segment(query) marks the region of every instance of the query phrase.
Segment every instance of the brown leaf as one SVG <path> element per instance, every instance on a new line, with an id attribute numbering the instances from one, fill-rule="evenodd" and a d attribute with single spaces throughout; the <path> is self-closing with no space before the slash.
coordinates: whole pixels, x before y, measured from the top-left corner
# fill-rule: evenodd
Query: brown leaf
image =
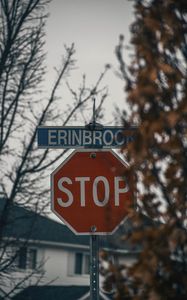
<path id="1" fill-rule="evenodd" d="M 174 67 L 172 67 L 168 64 L 164 63 L 160 63 L 159 66 L 159 67 L 164 73 L 168 75 L 175 74 L 175 70 L 172 68 Z"/>
<path id="2" fill-rule="evenodd" d="M 144 18 L 144 22 L 145 24 L 150 30 L 155 31 L 160 29 L 160 24 L 159 20 L 154 19 L 149 16 L 148 16 Z"/>
<path id="3" fill-rule="evenodd" d="M 176 111 L 170 111 L 172 112 L 168 112 L 166 118 L 170 126 L 173 127 L 177 124 L 178 121 L 180 116 L 179 115 Z"/>

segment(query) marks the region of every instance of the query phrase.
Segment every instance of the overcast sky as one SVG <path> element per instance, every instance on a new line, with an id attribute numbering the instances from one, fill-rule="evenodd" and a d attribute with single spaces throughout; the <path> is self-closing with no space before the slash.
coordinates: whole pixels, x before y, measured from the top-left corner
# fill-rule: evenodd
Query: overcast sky
<path id="1" fill-rule="evenodd" d="M 53 73 L 53 67 L 58 65 L 61 60 L 64 44 L 68 45 L 75 42 L 77 64 L 77 68 L 72 75 L 70 79 L 71 84 L 74 88 L 80 85 L 82 73 L 86 74 L 88 83 L 92 85 L 103 70 L 105 65 L 109 63 L 117 67 L 117 61 L 114 52 L 115 47 L 118 42 L 118 38 L 120 34 L 124 34 L 126 38 L 126 42 L 128 45 L 129 33 L 129 24 L 133 21 L 132 12 L 132 3 L 126 0 L 52 0 L 49 8 L 50 16 L 47 23 L 47 42 L 46 46 L 47 52 L 48 74 L 49 81 L 52 77 Z M 123 84 L 111 70 L 106 77 L 105 82 L 109 87 L 109 97 L 105 106 L 105 122 L 112 119 L 113 104 L 117 103 L 123 107 L 124 104 Z M 68 103 L 71 99 L 67 99 Z"/>
<path id="2" fill-rule="evenodd" d="M 124 34 L 126 44 L 128 45 L 129 35 L 129 26 L 132 22 L 133 18 L 131 1 L 123 0 L 52 0 L 49 9 L 50 16 L 47 22 L 47 41 L 46 45 L 48 72 L 46 90 L 50 84 L 54 74 L 53 67 L 58 65 L 61 60 L 64 44 L 69 45 L 75 42 L 77 64 L 76 62 L 77 69 L 71 75 L 69 79 L 72 87 L 78 87 L 81 81 L 82 74 L 86 74 L 88 83 L 92 86 L 97 79 L 107 63 L 113 64 L 117 69 L 117 61 L 114 52 L 120 34 Z M 123 110 L 125 103 L 125 96 L 123 90 L 124 84 L 116 76 L 111 69 L 105 78 L 104 84 L 109 86 L 109 96 L 105 105 L 105 118 L 102 125 L 114 125 L 113 118 L 114 104 L 119 104 Z M 65 99 L 68 104 L 71 100 L 71 95 L 65 93 Z M 52 217 L 58 221 L 60 220 L 52 213 Z"/>

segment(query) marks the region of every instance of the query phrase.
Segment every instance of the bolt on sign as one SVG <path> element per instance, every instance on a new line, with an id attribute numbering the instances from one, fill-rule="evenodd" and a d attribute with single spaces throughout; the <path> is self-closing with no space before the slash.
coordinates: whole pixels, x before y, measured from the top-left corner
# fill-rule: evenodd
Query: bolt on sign
<path id="1" fill-rule="evenodd" d="M 52 210 L 75 234 L 89 234 L 94 232 L 94 234 L 104 234 L 113 233 L 128 214 L 129 210 L 133 203 L 133 193 L 130 184 L 129 177 L 125 176 L 125 172 L 128 168 L 127 164 L 122 160 L 111 150 L 89 150 L 84 149 L 80 150 L 75 150 L 51 175 L 51 186 Z"/>

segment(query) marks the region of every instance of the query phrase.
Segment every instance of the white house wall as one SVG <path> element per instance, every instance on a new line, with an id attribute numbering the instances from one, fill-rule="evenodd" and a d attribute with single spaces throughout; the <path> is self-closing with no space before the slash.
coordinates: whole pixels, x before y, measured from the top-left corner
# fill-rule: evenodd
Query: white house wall
<path id="1" fill-rule="evenodd" d="M 30 248 L 34 248 L 37 249 L 37 265 L 41 266 L 38 273 L 35 274 L 31 277 L 26 280 L 22 286 L 22 288 L 27 287 L 31 285 L 35 285 L 40 279 L 39 284 L 44 285 L 52 284 L 53 285 L 84 285 L 82 286 L 89 285 L 89 274 L 84 274 L 80 275 L 73 272 L 75 264 L 75 252 L 89 253 L 89 249 L 80 249 L 75 245 L 71 247 L 67 248 L 58 246 L 37 244 L 30 244 Z M 28 276 L 33 270 L 16 270 L 12 270 L 5 280 L 3 285 L 6 286 L 6 290 L 9 291 L 19 282 L 26 276 Z M 126 264 L 127 266 L 132 265 L 135 261 L 135 255 L 131 254 L 125 254 L 120 253 L 117 260 L 119 264 Z M 101 282 L 103 281 L 103 278 L 100 278 Z"/>
<path id="2" fill-rule="evenodd" d="M 71 272 L 73 266 L 70 265 L 73 263 L 73 255 L 75 251 L 58 248 L 46 247 L 45 250 L 45 275 L 43 281 L 48 282 L 52 280 L 53 280 L 53 284 L 58 285 L 89 285 L 89 275 L 76 275 Z M 79 251 L 80 253 L 80 250 L 76 250 Z"/>
<path id="3" fill-rule="evenodd" d="M 43 273 L 43 265 L 37 270 L 33 270 L 29 269 L 25 270 L 21 270 L 16 267 L 16 263 L 13 263 L 13 264 L 8 272 L 4 275 L 4 279 L 3 282 L 0 282 L 0 286 L 2 285 L 4 291 L 8 293 L 13 290 L 15 294 L 19 291 L 20 287 L 21 289 L 29 286 L 30 285 L 36 285 L 41 278 Z M 30 248 L 34 248 L 37 249 L 37 260 L 38 266 L 43 262 L 44 254 L 43 248 L 39 248 L 31 245 Z M 12 253 L 13 254 L 16 248 L 10 248 L 10 247 L 6 249 L 7 254 L 8 253 Z M 21 282 L 22 282 L 21 286 L 19 286 L 20 281 Z M 19 288 L 15 289 L 16 285 Z M 24 278 L 28 278 L 25 281 Z"/>

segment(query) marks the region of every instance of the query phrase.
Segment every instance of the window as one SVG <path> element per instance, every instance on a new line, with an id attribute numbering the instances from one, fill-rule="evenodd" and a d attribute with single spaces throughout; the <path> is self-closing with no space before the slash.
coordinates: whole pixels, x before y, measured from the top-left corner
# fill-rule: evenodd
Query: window
<path id="1" fill-rule="evenodd" d="M 74 274 L 80 275 L 83 274 L 89 274 L 89 255 L 85 253 L 75 253 L 75 263 Z"/>
<path id="2" fill-rule="evenodd" d="M 36 268 L 37 258 L 37 250 L 32 248 L 22 247 L 20 247 L 17 253 L 17 265 L 19 269 L 34 269 Z"/>
<path id="3" fill-rule="evenodd" d="M 36 249 L 28 249 L 28 268 L 31 269 L 35 269 L 36 267 L 36 263 L 37 253 Z"/>
<path id="4" fill-rule="evenodd" d="M 27 248 L 25 247 L 21 247 L 18 251 L 18 268 L 22 269 L 26 269 L 27 255 Z"/>
<path id="5" fill-rule="evenodd" d="M 83 254 L 81 253 L 76 253 L 75 256 L 75 274 L 82 274 L 82 270 L 83 258 Z"/>
<path id="6" fill-rule="evenodd" d="M 84 255 L 84 269 L 83 267 L 84 271 L 84 274 L 89 274 L 90 272 L 90 259 L 89 255 Z"/>

